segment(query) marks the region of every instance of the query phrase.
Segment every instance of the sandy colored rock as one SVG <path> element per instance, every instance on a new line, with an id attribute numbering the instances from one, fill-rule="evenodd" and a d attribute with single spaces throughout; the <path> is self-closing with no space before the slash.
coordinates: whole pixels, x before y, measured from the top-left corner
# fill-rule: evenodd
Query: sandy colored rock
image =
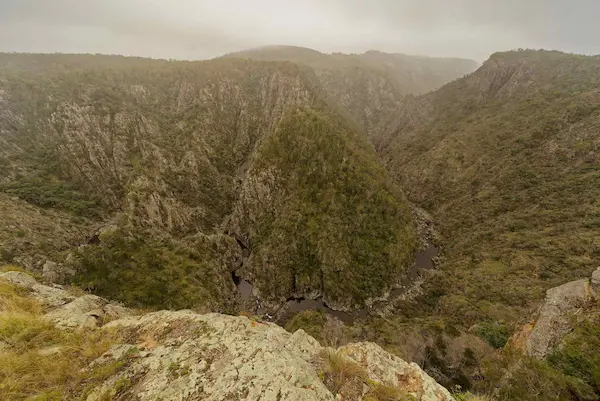
<path id="1" fill-rule="evenodd" d="M 369 377 L 388 386 L 400 388 L 405 391 L 417 401 L 447 401 L 454 400 L 450 393 L 426 373 L 416 363 L 408 363 L 401 359 L 383 350 L 379 345 L 368 342 L 350 344 L 339 349 L 342 354 L 351 358 L 358 364 L 366 369 Z"/>
<path id="2" fill-rule="evenodd" d="M 528 354 L 540 359 L 545 358 L 551 351 L 573 327 L 573 317 L 581 309 L 591 302 L 596 296 L 589 279 L 579 279 L 548 290 L 544 304 L 540 308 L 536 318 L 513 336 L 510 343 L 522 349 Z"/>
<path id="3" fill-rule="evenodd" d="M 76 297 L 70 294 L 62 288 L 49 286 L 38 283 L 37 280 L 28 274 L 23 272 L 13 271 L 2 273 L 0 273 L 0 278 L 4 279 L 11 283 L 27 289 L 31 290 L 31 296 L 40 302 L 45 306 L 51 308 L 55 308 L 66 304 L 74 300 Z"/>
<path id="4" fill-rule="evenodd" d="M 113 320 L 131 315 L 133 311 L 120 305 L 112 303 L 100 297 L 88 294 L 77 297 L 57 285 L 51 286 L 40 284 L 35 278 L 24 272 L 11 271 L 0 274 L 0 278 L 31 291 L 30 295 L 44 306 L 48 311 L 44 316 L 59 328 L 95 328 L 101 326 L 105 321 Z"/>
<path id="5" fill-rule="evenodd" d="M 597 291 L 598 288 L 600 288 L 600 267 L 593 272 L 591 278 L 591 282 L 593 289 Z"/>
<path id="6" fill-rule="evenodd" d="M 25 273 L 10 272 L 0 275 L 15 284 L 32 289 L 31 294 L 45 304 L 49 310 L 45 317 L 63 330 L 82 329 L 116 331 L 122 340 L 93 362 L 89 368 L 101 366 L 117 367 L 114 373 L 95 386 L 87 396 L 87 401 L 97 401 L 109 398 L 144 400 L 201 400 L 330 401 L 349 398 L 331 392 L 323 382 L 321 355 L 328 350 L 301 329 L 291 334 L 276 324 L 255 321 L 243 316 L 232 316 L 213 313 L 199 314 L 189 310 L 175 311 L 161 311 L 134 316 L 130 310 L 93 295 L 67 296 L 65 290 L 43 285 Z M 360 400 L 373 382 L 395 387 L 419 401 L 452 401 L 451 395 L 417 366 L 390 354 L 375 344 L 365 342 L 347 345 L 337 350 L 339 354 L 363 367 L 367 373 L 367 378 L 357 378 L 359 387 L 366 387 L 352 400 Z M 42 355 L 51 355 L 63 351 L 58 347 L 49 347 L 41 350 Z M 57 299 L 65 300 L 63 304 L 58 304 Z M 117 318 L 100 327 L 102 323 Z"/>
<path id="7" fill-rule="evenodd" d="M 168 399 L 173 400 L 201 399 L 206 400 L 240 399 L 255 400 L 333 400 L 333 396 L 320 380 L 311 360 L 321 348 L 318 342 L 302 331 L 291 334 L 271 323 L 258 323 L 247 318 L 213 314 L 200 315 L 190 311 L 167 312 L 163 311 L 119 320 L 107 324 L 105 328 L 118 327 L 130 333 L 136 341 L 138 354 L 123 372 L 107 381 L 87 399 L 93 401 L 112 388 L 116 382 L 125 378 L 134 383 L 131 392 L 140 400 Z M 122 348 L 103 357 L 110 360 L 123 355 Z"/>

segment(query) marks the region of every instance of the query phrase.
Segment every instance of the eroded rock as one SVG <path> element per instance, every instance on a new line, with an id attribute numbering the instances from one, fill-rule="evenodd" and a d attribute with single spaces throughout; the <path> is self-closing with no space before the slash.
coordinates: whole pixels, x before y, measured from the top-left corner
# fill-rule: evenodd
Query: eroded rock
<path id="1" fill-rule="evenodd" d="M 88 294 L 77 297 L 58 285 L 50 286 L 39 283 L 35 278 L 24 272 L 11 271 L 0 274 L 0 278 L 31 291 L 30 295 L 44 306 L 48 311 L 44 316 L 59 328 L 93 328 L 101 326 L 104 322 L 132 315 L 132 311 L 124 307 L 97 296 Z"/>
<path id="2" fill-rule="evenodd" d="M 596 292 L 598 283 L 600 279 L 600 269 L 595 271 L 590 279 L 582 279 L 570 282 L 551 289 L 547 291 L 545 301 L 537 313 L 535 318 L 527 324 L 511 338 L 510 344 L 524 351 L 528 354 L 539 359 L 544 359 L 573 328 L 578 314 L 583 309 L 597 298 Z"/>
<path id="3" fill-rule="evenodd" d="M 361 367 L 368 377 L 353 377 L 358 391 L 352 394 L 341 390 L 336 395 L 324 383 L 322 355 L 330 351 L 302 330 L 290 333 L 275 324 L 255 321 L 243 316 L 232 316 L 213 313 L 199 314 L 189 310 L 153 312 L 141 315 L 133 315 L 132 311 L 93 295 L 74 296 L 59 288 L 44 286 L 27 274 L 13 272 L 0 275 L 4 279 L 32 290 L 31 294 L 49 309 L 45 317 L 62 329 L 104 330 L 117 333 L 120 340 L 104 354 L 93 362 L 89 368 L 107 365 L 107 372 L 113 372 L 88 392 L 87 401 L 94 401 L 106 399 L 165 400 L 240 400 L 307 401 L 360 400 L 367 395 L 373 383 L 394 387 L 418 401 L 452 401 L 452 396 L 414 363 L 408 363 L 372 343 L 349 344 L 334 351 L 346 360 Z M 44 355 L 52 355 L 63 351 L 55 346 L 41 350 Z M 118 319 L 102 325 L 109 317 Z"/>

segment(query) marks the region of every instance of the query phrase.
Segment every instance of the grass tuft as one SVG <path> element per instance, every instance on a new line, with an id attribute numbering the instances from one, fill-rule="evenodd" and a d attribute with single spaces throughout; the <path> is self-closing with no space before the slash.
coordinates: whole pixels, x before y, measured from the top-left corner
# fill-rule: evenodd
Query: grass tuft
<path id="1" fill-rule="evenodd" d="M 3 345 L 0 349 L 0 394 L 10 400 L 54 400 L 73 399 L 82 393 L 85 387 L 106 377 L 102 372 L 107 367 L 101 366 L 87 370 L 89 363 L 105 352 L 118 340 L 118 333 L 97 330 L 79 331 L 67 331 L 59 330 L 43 318 L 41 305 L 28 297 L 26 291 L 0 280 L 0 341 Z M 49 353 L 42 352 L 52 346 L 56 351 Z"/>

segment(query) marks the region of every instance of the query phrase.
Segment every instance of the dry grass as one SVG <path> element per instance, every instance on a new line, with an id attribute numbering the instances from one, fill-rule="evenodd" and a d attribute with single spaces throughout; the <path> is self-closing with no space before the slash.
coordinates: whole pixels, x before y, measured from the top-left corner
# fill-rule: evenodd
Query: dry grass
<path id="1" fill-rule="evenodd" d="M 22 400 L 26 399 L 47 400 L 71 399 L 82 393 L 86 386 L 113 373 L 117 366 L 104 366 L 93 369 L 86 369 L 90 362 L 105 352 L 117 340 L 118 334 L 99 330 L 77 331 L 64 331 L 56 328 L 41 317 L 42 306 L 26 296 L 26 291 L 0 280 L 0 361 L 0 400 Z"/>
<path id="2" fill-rule="evenodd" d="M 469 392 L 466 393 L 454 394 L 455 399 L 458 401 L 493 401 L 495 400 L 491 396 L 474 394 L 473 394 Z"/>
<path id="3" fill-rule="evenodd" d="M 412 398 L 399 388 L 391 386 L 369 379 L 366 370 L 350 359 L 335 351 L 334 350 L 324 351 L 319 355 L 320 375 L 326 387 L 334 394 L 341 394 L 344 400 L 355 400 L 362 399 L 366 401 L 410 401 Z M 365 384 L 368 388 L 367 393 L 363 395 L 365 388 Z"/>

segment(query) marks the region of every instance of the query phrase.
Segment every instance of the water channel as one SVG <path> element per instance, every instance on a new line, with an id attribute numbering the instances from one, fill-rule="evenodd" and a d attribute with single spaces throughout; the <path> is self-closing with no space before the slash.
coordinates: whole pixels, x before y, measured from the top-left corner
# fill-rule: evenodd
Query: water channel
<path id="1" fill-rule="evenodd" d="M 349 312 L 338 311 L 330 308 L 326 304 L 322 299 L 298 299 L 289 301 L 272 317 L 273 321 L 283 325 L 290 318 L 295 314 L 307 310 L 319 310 L 337 318 L 346 323 L 351 323 L 360 318 L 366 317 L 371 312 L 404 295 L 421 275 L 422 271 L 429 270 L 434 268 L 433 258 L 437 257 L 440 249 L 432 245 L 423 250 L 415 252 L 415 263 L 407 272 L 404 278 L 397 287 L 391 290 L 389 296 L 386 301 L 377 301 L 372 306 Z M 249 281 L 237 279 L 234 275 L 234 278 L 240 298 L 244 301 L 249 301 L 252 297 L 253 286 Z"/>

